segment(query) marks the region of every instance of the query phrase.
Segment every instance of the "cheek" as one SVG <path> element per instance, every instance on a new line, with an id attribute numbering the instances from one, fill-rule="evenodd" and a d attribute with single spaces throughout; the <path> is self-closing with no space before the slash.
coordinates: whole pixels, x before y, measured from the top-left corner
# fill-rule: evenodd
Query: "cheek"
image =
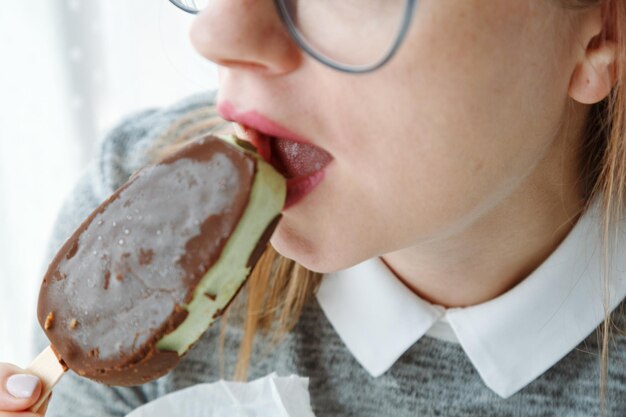
<path id="1" fill-rule="evenodd" d="M 332 91 L 340 99 L 327 101 L 322 109 L 325 138 L 336 160 L 336 166 L 317 196 L 284 218 L 272 241 L 279 252 L 318 272 L 327 272 L 348 267 L 369 258 L 432 239 L 442 238 L 466 228 L 516 190 L 545 154 L 556 128 L 562 104 L 559 100 L 558 86 L 551 85 L 544 68 L 528 69 L 529 59 L 519 35 L 497 43 L 493 36 L 483 39 L 477 34 L 463 38 L 474 29 L 430 27 L 417 24 L 421 32 L 406 44 L 413 54 L 401 54 L 378 72 L 356 78 L 345 77 L 341 83 L 321 82 L 320 91 Z M 537 102 L 549 103 L 538 109 Z"/>
<path id="2" fill-rule="evenodd" d="M 325 180 L 315 192 L 285 213 L 271 242 L 278 252 L 317 272 L 330 272 L 345 268 L 370 258 L 433 239 L 442 238 L 466 227 L 513 192 L 544 153 L 544 143 L 530 141 L 522 135 L 514 136 L 501 126 L 499 136 L 491 131 L 491 124 L 477 120 L 445 124 L 446 116 L 437 118 L 436 114 L 453 116 L 463 114 L 464 106 L 445 106 L 434 103 L 414 115 L 407 111 L 386 115 L 371 126 L 357 123 L 358 117 L 345 109 L 335 112 L 344 120 L 352 121 L 335 130 L 339 147 L 346 150 L 333 152 L 335 160 L 328 170 Z M 412 123 L 391 123 L 392 116 L 402 120 L 412 120 Z M 413 103 L 413 109 L 420 108 L 419 103 Z"/>
<path id="3" fill-rule="evenodd" d="M 370 108 L 371 116 L 364 118 L 346 103 L 333 109 L 334 118 L 350 122 L 334 126 L 331 144 L 335 160 L 324 181 L 316 191 L 285 214 L 271 242 L 278 252 L 317 272 L 330 272 L 351 266 L 366 259 L 449 234 L 463 225 L 515 188 L 516 182 L 527 170 L 531 161 L 537 158 L 536 149 L 523 149 L 524 141 L 504 136 L 494 136 L 489 127 L 493 122 L 484 124 L 470 117 L 463 121 L 466 102 L 455 106 L 431 100 L 426 104 L 416 95 L 397 95 L 407 106 L 397 106 L 398 102 L 380 100 Z M 446 123 L 452 117 L 457 123 Z"/>
<path id="4" fill-rule="evenodd" d="M 472 199 L 468 197 L 468 177 L 449 160 L 438 162 L 433 155 L 425 155 L 421 158 L 407 158 L 408 152 L 403 155 L 373 160 L 371 155 L 355 154 L 350 158 L 337 158 L 335 169 L 330 171 L 318 189 L 299 204 L 285 212 L 271 242 L 278 252 L 317 272 L 331 272 L 348 267 L 372 257 L 396 250 L 443 233 L 468 212 Z M 365 165 L 367 169 L 354 168 Z"/>

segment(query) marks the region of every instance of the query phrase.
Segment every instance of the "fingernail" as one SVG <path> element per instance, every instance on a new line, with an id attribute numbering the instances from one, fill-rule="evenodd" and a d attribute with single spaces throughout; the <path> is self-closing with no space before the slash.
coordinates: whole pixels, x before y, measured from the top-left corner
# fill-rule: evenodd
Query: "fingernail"
<path id="1" fill-rule="evenodd" d="M 39 382 L 39 378 L 35 376 L 26 374 L 17 374 L 10 377 L 7 381 L 6 387 L 8 392 L 13 396 L 17 398 L 30 398 L 35 390 Z"/>

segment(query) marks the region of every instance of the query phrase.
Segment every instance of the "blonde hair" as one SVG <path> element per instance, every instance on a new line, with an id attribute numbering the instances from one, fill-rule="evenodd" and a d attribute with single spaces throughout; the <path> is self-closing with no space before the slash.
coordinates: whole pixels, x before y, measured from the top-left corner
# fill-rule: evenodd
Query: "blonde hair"
<path id="1" fill-rule="evenodd" d="M 623 334 L 625 329 L 619 329 L 612 319 L 610 308 L 611 295 L 609 291 L 609 278 L 612 273 L 610 260 L 616 255 L 612 253 L 620 233 L 619 224 L 625 209 L 624 200 L 626 192 L 626 93 L 625 89 L 626 75 L 626 3 L 622 0 L 561 0 L 572 3 L 576 7 L 602 7 L 604 19 L 603 29 L 598 44 L 608 40 L 615 41 L 617 46 L 614 74 L 617 81 L 607 98 L 592 106 L 587 123 L 586 139 L 589 151 L 584 172 L 586 183 L 590 186 L 588 204 L 600 194 L 601 198 L 602 223 L 603 281 L 604 319 L 597 333 L 601 348 L 600 361 L 600 393 L 601 415 L 605 417 L 608 385 L 609 341 L 612 329 Z M 624 315 L 623 303 L 617 314 Z"/>
<path id="2" fill-rule="evenodd" d="M 601 5 L 605 8 L 605 28 L 601 38 L 617 41 L 618 49 L 615 71 L 617 81 L 607 98 L 591 106 L 587 122 L 584 149 L 586 153 L 581 175 L 585 186 L 586 203 L 583 211 L 588 209 L 593 199 L 601 197 L 601 202 L 604 262 L 604 318 L 597 334 L 601 339 L 600 374 L 600 390 L 601 414 L 606 416 L 606 397 L 608 384 L 609 338 L 612 327 L 621 332 L 612 321 L 612 316 L 609 306 L 609 259 L 610 239 L 617 237 L 619 220 L 623 212 L 626 187 L 626 93 L 624 86 L 626 79 L 625 63 L 626 59 L 626 3 L 622 0 L 559 0 L 563 6 L 571 8 L 583 8 Z M 237 380 L 246 380 L 256 334 L 268 336 L 269 346 L 279 343 L 286 334 L 290 332 L 298 321 L 305 305 L 316 291 L 323 275 L 308 270 L 292 260 L 282 257 L 269 244 L 250 276 L 244 289 L 222 317 L 221 324 L 220 345 L 223 354 L 224 338 L 230 315 L 238 313 L 243 322 L 244 331 L 233 378 Z M 230 123 L 218 117 L 214 106 L 207 106 L 186 114 L 174 123 L 156 142 L 151 152 L 153 160 L 157 160 L 183 146 L 189 141 L 200 135 L 233 132 Z"/>

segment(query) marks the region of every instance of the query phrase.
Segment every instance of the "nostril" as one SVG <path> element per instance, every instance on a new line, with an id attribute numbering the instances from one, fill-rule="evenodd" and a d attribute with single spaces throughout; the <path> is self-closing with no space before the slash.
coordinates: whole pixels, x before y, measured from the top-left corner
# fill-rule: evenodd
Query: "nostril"
<path id="1" fill-rule="evenodd" d="M 224 59 L 219 59 L 214 62 L 219 66 L 228 67 L 233 69 L 250 70 L 257 72 L 265 73 L 270 71 L 268 67 L 265 65 L 255 63 L 236 60 Z"/>

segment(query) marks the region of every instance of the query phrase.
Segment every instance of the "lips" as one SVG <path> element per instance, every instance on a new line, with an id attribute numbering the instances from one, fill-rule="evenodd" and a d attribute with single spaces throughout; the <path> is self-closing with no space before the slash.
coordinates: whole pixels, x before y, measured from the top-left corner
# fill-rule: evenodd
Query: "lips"
<path id="1" fill-rule="evenodd" d="M 251 142 L 256 148 L 260 155 L 287 179 L 291 179 L 309 175 L 322 169 L 332 161 L 332 156 L 324 150 L 314 145 L 271 136 L 265 135 L 255 130 L 243 125 L 244 138 Z"/>
<path id="2" fill-rule="evenodd" d="M 289 208 L 311 192 L 324 178 L 324 167 L 332 161 L 332 156 L 323 149 L 311 144 L 265 135 L 256 130 L 241 124 L 236 124 L 236 131 L 255 146 L 260 155 L 287 179 L 287 193 L 285 205 L 285 209 Z"/>
<path id="3" fill-rule="evenodd" d="M 235 130 L 241 138 L 249 141 L 255 146 L 259 154 L 263 158 L 287 179 L 287 196 L 285 208 L 289 207 L 311 192 L 323 179 L 325 172 L 324 168 L 332 161 L 333 157 L 325 150 L 312 144 L 308 139 L 302 137 L 255 111 L 250 111 L 242 113 L 236 111 L 235 107 L 228 101 L 223 101 L 217 105 L 218 112 L 223 119 L 235 122 Z"/>

